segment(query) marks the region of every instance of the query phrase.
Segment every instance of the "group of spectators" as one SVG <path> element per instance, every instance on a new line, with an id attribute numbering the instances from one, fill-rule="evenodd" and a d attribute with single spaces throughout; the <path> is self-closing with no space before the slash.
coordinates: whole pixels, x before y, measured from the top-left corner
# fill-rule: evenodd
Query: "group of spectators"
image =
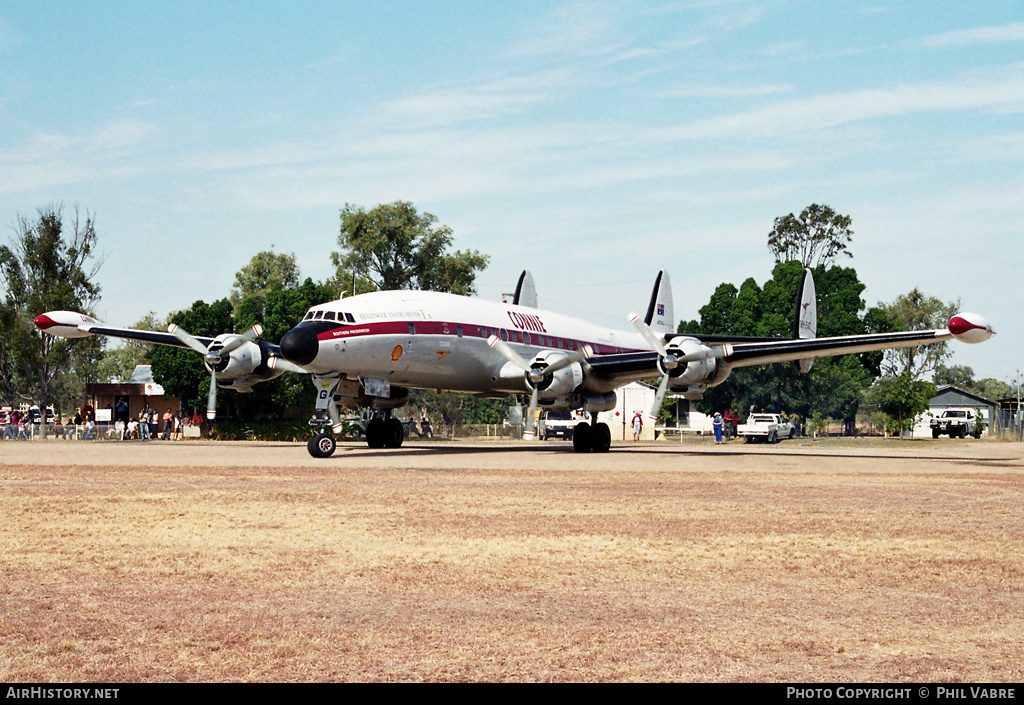
<path id="1" fill-rule="evenodd" d="M 433 436 L 432 428 L 427 418 L 424 416 L 419 427 L 417 424 L 416 419 L 411 419 L 409 426 L 410 434 L 414 434 L 420 438 L 432 438 Z"/>
<path id="2" fill-rule="evenodd" d="M 146 403 L 136 418 L 129 416 L 126 402 L 119 402 L 115 405 L 113 426 L 115 435 L 121 440 L 147 440 L 160 438 L 164 440 L 180 440 L 184 426 L 193 425 L 199 426 L 203 423 L 202 415 L 197 412 L 191 415 L 183 411 L 176 413 L 169 407 L 162 414 Z"/>
<path id="3" fill-rule="evenodd" d="M 119 402 L 111 409 L 113 421 L 105 428 L 107 436 L 123 440 L 148 440 L 152 439 L 177 440 L 181 438 L 183 427 L 189 425 L 202 425 L 203 417 L 197 411 L 193 416 L 183 412 L 175 414 L 170 407 L 160 414 L 147 403 L 137 416 L 129 416 L 126 402 Z M 95 411 L 91 405 L 84 405 L 73 417 L 66 420 L 58 413 L 54 418 L 51 436 L 60 439 L 72 440 L 76 439 L 89 440 L 98 438 L 102 428 L 97 424 Z M 33 423 L 23 411 L 0 411 L 0 439 L 5 440 L 29 440 L 32 436 Z"/>
<path id="4" fill-rule="evenodd" d="M 0 411 L 0 421 L 3 425 L 2 440 L 29 440 L 30 423 L 27 418 L 27 414 L 20 411 Z"/>

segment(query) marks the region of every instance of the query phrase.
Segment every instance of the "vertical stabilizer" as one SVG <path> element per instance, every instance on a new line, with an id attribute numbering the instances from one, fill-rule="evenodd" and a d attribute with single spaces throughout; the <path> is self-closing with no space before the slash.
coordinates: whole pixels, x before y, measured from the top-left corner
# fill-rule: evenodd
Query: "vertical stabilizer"
<path id="1" fill-rule="evenodd" d="M 817 326 L 816 295 L 813 277 L 810 269 L 804 269 L 800 287 L 796 299 L 793 322 L 792 339 L 811 339 L 816 338 Z M 801 372 L 805 373 L 810 371 L 814 359 L 797 360 L 797 365 Z"/>
<path id="2" fill-rule="evenodd" d="M 644 320 L 651 329 L 657 333 L 670 335 L 675 334 L 676 329 L 670 280 L 666 271 L 662 270 L 658 275 L 655 282 L 647 314 Z"/>
<path id="3" fill-rule="evenodd" d="M 532 275 L 529 270 L 524 270 L 520 276 L 516 288 L 514 298 L 512 303 L 516 305 L 537 308 L 537 295 Z"/>

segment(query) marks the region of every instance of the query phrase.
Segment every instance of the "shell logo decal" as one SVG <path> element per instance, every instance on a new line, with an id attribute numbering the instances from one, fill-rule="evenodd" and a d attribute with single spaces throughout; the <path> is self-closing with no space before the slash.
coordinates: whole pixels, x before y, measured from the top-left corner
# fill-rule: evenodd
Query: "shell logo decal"
<path id="1" fill-rule="evenodd" d="M 401 345 L 396 345 L 392 352 L 391 357 L 392 361 L 398 361 L 403 354 L 403 349 Z"/>
<path id="2" fill-rule="evenodd" d="M 439 350 L 435 352 L 437 352 L 438 360 L 442 360 L 443 359 L 450 354 L 451 350 Z"/>

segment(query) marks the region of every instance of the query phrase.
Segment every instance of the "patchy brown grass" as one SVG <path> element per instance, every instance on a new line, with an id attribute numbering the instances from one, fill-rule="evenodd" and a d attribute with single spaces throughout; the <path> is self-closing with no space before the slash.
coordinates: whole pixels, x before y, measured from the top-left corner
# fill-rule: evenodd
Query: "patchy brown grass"
<path id="1" fill-rule="evenodd" d="M 0 681 L 1020 681 L 1024 675 L 1024 517 L 1021 512 L 1024 466 L 1018 445 L 988 443 L 726 446 L 694 441 L 676 445 L 617 446 L 606 456 L 576 457 L 563 445 L 435 444 L 382 453 L 351 445 L 328 461 L 313 464 L 300 444 L 199 445 L 3 444 L 0 477 Z"/>

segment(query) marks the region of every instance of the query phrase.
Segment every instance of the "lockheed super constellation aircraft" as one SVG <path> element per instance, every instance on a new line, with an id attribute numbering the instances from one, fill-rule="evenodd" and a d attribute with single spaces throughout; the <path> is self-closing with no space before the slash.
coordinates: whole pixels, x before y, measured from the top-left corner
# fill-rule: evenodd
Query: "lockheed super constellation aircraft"
<path id="1" fill-rule="evenodd" d="M 608 425 L 596 422 L 597 413 L 616 407 L 616 389 L 636 380 L 662 378 L 650 416 L 656 414 L 666 391 L 697 400 L 707 388 L 722 383 L 734 368 L 794 360 L 805 373 L 817 357 L 923 345 L 955 338 L 968 343 L 982 343 L 995 333 L 987 321 L 974 313 L 953 315 L 945 329 L 816 338 L 816 297 L 810 271 L 806 269 L 794 309 L 792 338 L 762 339 L 676 334 L 669 277 L 663 270 L 657 277 L 645 316 L 631 315 L 636 332 L 612 330 L 536 307 L 536 291 L 529 271 L 522 272 L 512 303 L 494 302 L 437 292 L 400 290 L 369 293 L 313 306 L 277 346 L 257 339 L 262 330 L 197 339 L 173 325 L 164 333 L 110 327 L 82 314 L 58 310 L 37 316 L 35 324 L 46 333 L 69 338 L 99 334 L 194 349 L 202 354 L 212 377 L 208 416 L 214 417 L 217 385 L 251 392 L 252 385 L 287 372 L 310 373 L 319 393 L 311 426 L 318 429 L 307 445 L 313 457 L 328 457 L 336 451 L 334 432 L 341 429 L 339 406 L 379 410 L 367 426 L 367 443 L 374 448 L 398 448 L 403 442 L 403 427 L 392 411 L 408 403 L 410 388 L 447 390 L 489 397 L 530 394 L 525 437 L 533 437 L 536 409 L 579 410 L 591 415 L 592 423 L 582 422 L 574 430 L 573 447 L 578 452 L 608 452 L 611 443 Z"/>

